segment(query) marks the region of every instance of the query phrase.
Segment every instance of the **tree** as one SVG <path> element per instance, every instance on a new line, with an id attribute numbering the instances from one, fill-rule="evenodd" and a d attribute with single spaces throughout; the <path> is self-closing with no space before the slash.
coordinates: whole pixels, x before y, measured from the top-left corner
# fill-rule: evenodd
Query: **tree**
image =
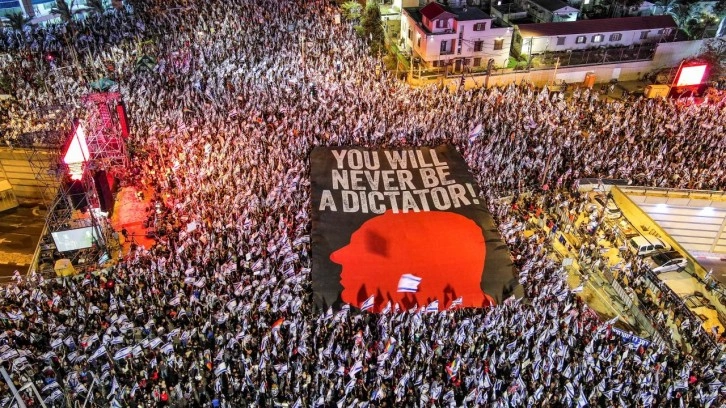
<path id="1" fill-rule="evenodd" d="M 6 15 L 7 20 L 10 27 L 14 30 L 18 31 L 22 31 L 25 26 L 31 21 L 31 18 L 27 17 L 21 12 L 16 12 L 18 13 L 13 13 Z"/>
<path id="2" fill-rule="evenodd" d="M 361 11 L 362 7 L 357 1 L 351 0 L 347 1 L 341 5 L 341 10 L 344 18 L 349 21 L 356 21 L 360 19 L 361 15 Z"/>
<path id="3" fill-rule="evenodd" d="M 56 0 L 56 7 L 51 9 L 51 13 L 59 15 L 62 21 L 67 23 L 72 22 L 73 14 L 71 10 L 73 5 L 74 1 L 72 1 L 70 7 L 65 0 Z"/>
<path id="4" fill-rule="evenodd" d="M 717 25 L 718 24 L 718 20 L 715 15 L 701 12 L 700 15 L 694 15 L 686 21 L 685 28 L 691 38 L 695 39 L 699 39 L 704 37 L 708 29 Z"/>
<path id="5" fill-rule="evenodd" d="M 713 9 L 713 13 L 719 18 L 726 18 L 726 0 L 720 0 L 714 5 Z"/>
<path id="6" fill-rule="evenodd" d="M 102 14 L 105 12 L 105 8 L 103 2 L 103 0 L 86 0 L 86 6 L 92 10 L 94 12 L 98 14 Z"/>
<path id="7" fill-rule="evenodd" d="M 384 46 L 385 36 L 382 24 L 380 9 L 378 3 L 374 1 L 370 1 L 367 5 L 362 17 L 361 25 L 362 29 L 361 32 L 364 36 L 365 40 L 369 42 L 371 55 L 376 55 L 384 51 Z"/>
<path id="8" fill-rule="evenodd" d="M 717 80 L 726 76 L 726 38 L 720 37 L 716 37 L 704 41 L 699 54 L 696 58 L 705 62 L 707 62 L 710 67 L 710 77 Z"/>

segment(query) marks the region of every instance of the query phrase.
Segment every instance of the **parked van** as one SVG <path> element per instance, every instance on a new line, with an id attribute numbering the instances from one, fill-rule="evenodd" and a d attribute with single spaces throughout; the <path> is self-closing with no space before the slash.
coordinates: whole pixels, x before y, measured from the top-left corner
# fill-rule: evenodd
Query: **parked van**
<path id="1" fill-rule="evenodd" d="M 647 255 L 655 251 L 672 250 L 671 246 L 664 242 L 660 239 L 651 235 L 645 235 L 641 236 L 632 237 L 628 242 L 629 250 L 634 254 L 640 256 Z"/>

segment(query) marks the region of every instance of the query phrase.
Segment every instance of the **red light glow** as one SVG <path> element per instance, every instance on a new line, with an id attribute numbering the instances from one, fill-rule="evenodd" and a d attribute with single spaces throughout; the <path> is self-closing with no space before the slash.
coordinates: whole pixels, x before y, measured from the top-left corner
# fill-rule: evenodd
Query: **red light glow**
<path id="1" fill-rule="evenodd" d="M 83 172 L 83 164 L 89 159 L 89 155 L 88 144 L 87 146 L 85 131 L 82 125 L 79 125 L 74 133 L 67 151 L 64 156 L 64 162 L 68 165 L 70 174 L 72 180 L 81 180 Z"/>
<path id="2" fill-rule="evenodd" d="M 682 86 L 698 85 L 702 83 L 707 69 L 707 65 L 699 65 L 693 66 L 682 67 L 676 85 L 677 87 Z"/>

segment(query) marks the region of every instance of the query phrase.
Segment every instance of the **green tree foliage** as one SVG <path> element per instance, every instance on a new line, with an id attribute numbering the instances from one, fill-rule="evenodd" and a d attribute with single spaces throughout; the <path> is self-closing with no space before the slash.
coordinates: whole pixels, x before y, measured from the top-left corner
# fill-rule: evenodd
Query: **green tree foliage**
<path id="1" fill-rule="evenodd" d="M 698 39 L 703 38 L 709 28 L 715 28 L 719 22 L 719 21 L 715 15 L 709 13 L 705 13 L 701 12 L 700 15 L 693 15 L 687 20 L 685 24 L 685 28 L 691 38 Z"/>
<path id="2" fill-rule="evenodd" d="M 718 18 L 725 18 L 726 16 L 726 0 L 720 0 L 714 5 L 713 12 Z"/>
<path id="3" fill-rule="evenodd" d="M 67 23 L 72 22 L 73 16 L 72 9 L 73 1 L 70 7 L 65 0 L 56 0 L 56 6 L 51 9 L 51 13 L 59 15 L 62 21 Z"/>
<path id="4" fill-rule="evenodd" d="M 86 0 L 86 6 L 91 9 L 94 13 L 101 14 L 105 13 L 105 8 L 103 2 L 103 0 Z"/>
<path id="5" fill-rule="evenodd" d="M 349 21 L 355 21 L 360 20 L 362 7 L 358 1 L 351 0 L 344 2 L 341 6 L 341 11 L 344 18 Z"/>
<path id="6" fill-rule="evenodd" d="M 29 23 L 31 19 L 27 17 L 21 12 L 16 12 L 18 13 L 13 13 L 6 15 L 7 20 L 9 25 L 13 30 L 22 31 L 25 26 Z"/>
<path id="7" fill-rule="evenodd" d="M 720 37 L 705 40 L 699 54 L 696 58 L 708 63 L 710 67 L 710 78 L 715 80 L 726 76 L 726 38 Z"/>
<path id="8" fill-rule="evenodd" d="M 365 39 L 370 44 L 370 51 L 372 55 L 377 55 L 385 52 L 385 35 L 382 24 L 380 8 L 377 2 L 371 0 L 367 5 L 363 14 L 361 24 L 362 29 L 361 31 Z"/>

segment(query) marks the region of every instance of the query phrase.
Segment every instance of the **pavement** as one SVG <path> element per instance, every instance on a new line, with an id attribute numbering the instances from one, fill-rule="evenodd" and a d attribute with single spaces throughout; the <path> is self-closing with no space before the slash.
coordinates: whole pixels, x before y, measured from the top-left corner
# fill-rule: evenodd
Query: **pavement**
<path id="1" fill-rule="evenodd" d="M 116 195 L 114 211 L 111 218 L 111 226 L 118 232 L 125 255 L 129 251 L 132 243 L 142 245 L 148 249 L 155 243 L 154 239 L 146 236 L 146 229 L 143 225 L 147 218 L 147 208 L 152 205 L 151 200 L 152 195 L 150 191 L 144 191 L 142 200 L 137 199 L 137 189 L 134 187 L 123 187 Z M 120 233 L 124 228 L 127 232 L 128 239 L 124 239 Z"/>
<path id="2" fill-rule="evenodd" d="M 45 224 L 46 211 L 37 206 L 22 206 L 0 213 L 0 282 L 6 281 L 5 277 L 12 277 L 17 269 L 24 277 L 30 268 L 35 251 Z"/>

